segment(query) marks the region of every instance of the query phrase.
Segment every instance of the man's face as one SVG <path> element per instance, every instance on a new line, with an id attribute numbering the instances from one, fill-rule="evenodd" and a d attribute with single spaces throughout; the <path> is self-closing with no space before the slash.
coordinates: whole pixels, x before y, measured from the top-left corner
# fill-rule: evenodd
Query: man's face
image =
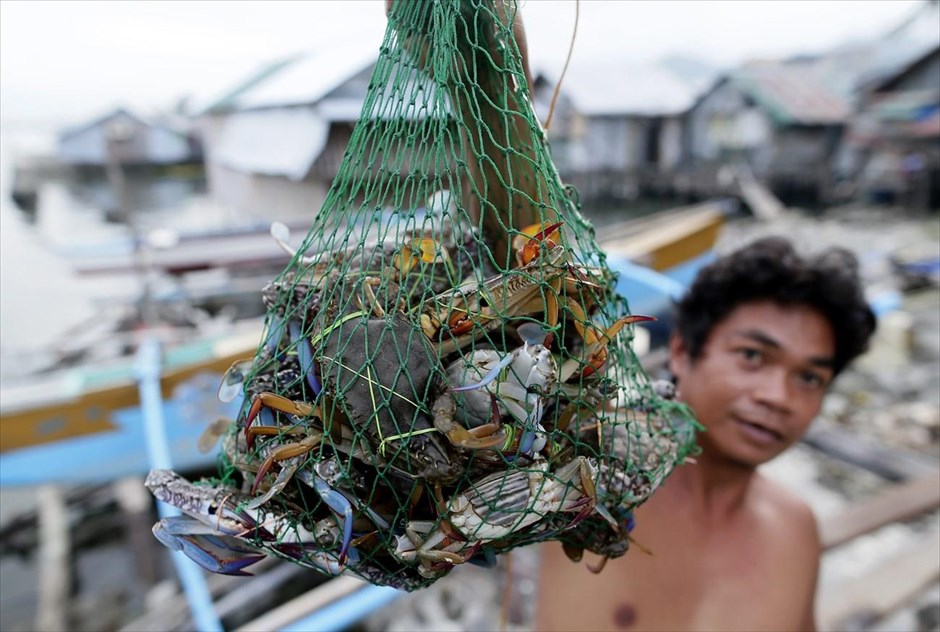
<path id="1" fill-rule="evenodd" d="M 822 314 L 807 306 L 781 306 L 768 300 L 741 305 L 713 327 L 699 357 L 693 360 L 677 335 L 672 338 L 670 367 L 677 379 L 679 398 L 690 406 L 706 431 L 698 437 L 706 457 L 717 457 L 754 467 L 775 457 L 800 438 L 818 413 L 826 390 L 833 376 L 832 365 L 835 347 L 831 326 Z"/>

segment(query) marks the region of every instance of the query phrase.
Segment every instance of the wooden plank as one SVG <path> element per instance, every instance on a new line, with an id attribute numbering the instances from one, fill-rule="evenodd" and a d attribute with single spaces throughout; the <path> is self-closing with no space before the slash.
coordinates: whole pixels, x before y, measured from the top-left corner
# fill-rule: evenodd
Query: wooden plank
<path id="1" fill-rule="evenodd" d="M 765 221 L 771 221 L 777 218 L 784 211 L 784 206 L 769 188 L 755 178 L 748 165 L 736 165 L 733 172 L 741 196 L 752 212 L 759 219 Z"/>
<path id="2" fill-rule="evenodd" d="M 848 629 L 850 622 L 856 622 L 856 628 L 874 622 L 897 609 L 931 583 L 940 578 L 940 530 L 934 530 L 920 538 L 900 553 L 893 555 L 869 571 L 830 588 L 821 590 L 817 614 L 820 631 Z"/>
<path id="3" fill-rule="evenodd" d="M 149 588 L 158 582 L 157 540 L 152 536 L 151 529 L 153 522 L 151 513 L 152 497 L 144 485 L 144 479 L 140 477 L 128 477 L 116 481 L 111 487 L 125 521 L 128 538 L 135 562 L 135 570 L 145 586 Z"/>
<path id="4" fill-rule="evenodd" d="M 37 494 L 40 541 L 38 560 L 39 573 L 36 629 L 57 632 L 69 629 L 68 622 L 72 580 L 71 573 L 68 514 L 63 494 L 60 487 L 52 485 L 44 485 L 39 488 Z"/>
<path id="5" fill-rule="evenodd" d="M 830 549 L 893 522 L 909 519 L 940 506 L 940 472 L 902 484 L 889 486 L 886 490 L 869 499 L 853 505 L 841 512 L 821 521 L 820 525 L 822 542 L 825 549 Z"/>
<path id="6" fill-rule="evenodd" d="M 910 450 L 888 446 L 841 428 L 832 423 L 817 419 L 803 438 L 804 443 L 833 457 L 863 468 L 892 481 L 903 481 L 932 475 L 936 476 L 940 462 L 930 456 Z"/>
<path id="7" fill-rule="evenodd" d="M 192 625 L 189 606 L 184 595 L 175 589 L 172 598 L 161 600 L 137 618 L 120 628 L 120 632 L 138 632 L 183 629 L 184 624 Z M 226 595 L 247 586 L 257 586 L 256 582 L 267 576 L 266 570 L 281 565 L 289 564 L 272 557 L 266 557 L 248 569 L 257 576 L 250 578 L 213 574 L 207 574 L 206 581 L 211 596 L 220 602 L 225 599 L 220 595 Z M 221 613 L 216 607 L 220 618 L 229 613 Z M 158 586 L 156 590 L 161 590 L 163 586 Z"/>
<path id="8" fill-rule="evenodd" d="M 341 576 L 330 580 L 322 585 L 274 609 L 236 629 L 236 632 L 251 632 L 259 630 L 273 630 L 282 628 L 299 619 L 339 599 L 349 595 L 368 586 L 368 582 L 349 576 Z"/>
<path id="9" fill-rule="evenodd" d="M 226 595 L 215 601 L 214 605 L 216 612 L 220 619 L 224 619 L 239 611 L 243 611 L 250 607 L 255 607 L 251 614 L 255 614 L 263 608 L 257 604 L 267 597 L 274 599 L 281 586 L 303 574 L 310 573 L 310 569 L 288 562 L 282 562 L 269 571 L 240 582 Z"/>

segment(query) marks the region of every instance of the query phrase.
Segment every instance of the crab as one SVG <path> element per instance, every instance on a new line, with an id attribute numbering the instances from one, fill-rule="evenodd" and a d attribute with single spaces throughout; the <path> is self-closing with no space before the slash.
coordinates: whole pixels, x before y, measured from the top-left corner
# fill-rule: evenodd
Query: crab
<path id="1" fill-rule="evenodd" d="M 404 535 L 396 536 L 397 545 L 393 555 L 405 564 L 418 564 L 418 572 L 429 578 L 437 577 L 455 565 L 465 563 L 476 555 L 484 545 L 505 539 L 524 530 L 547 517 L 562 513 L 577 512 L 569 521 L 572 526 L 596 511 L 608 513 L 594 503 L 596 466 L 591 458 L 579 457 L 550 473 L 548 460 L 539 460 L 529 468 L 490 474 L 474 482 L 469 489 L 451 498 L 444 506 L 439 521 L 409 521 Z"/>
<path id="2" fill-rule="evenodd" d="M 186 515 L 162 518 L 153 528 L 154 536 L 169 549 L 181 551 L 206 570 L 216 573 L 234 575 L 248 575 L 243 569 L 259 561 L 266 555 L 272 554 L 330 575 L 342 574 L 345 565 L 338 555 L 328 551 L 314 533 L 273 508 L 247 509 L 249 499 L 233 489 L 195 485 L 171 470 L 158 470 L 149 472 L 145 485 L 157 499 L 179 509 Z M 349 563 L 356 563 L 360 560 L 355 549 L 349 549 Z"/>
<path id="3" fill-rule="evenodd" d="M 330 576 L 349 574 L 372 583 L 413 591 L 425 584 L 427 580 L 411 569 L 403 568 L 392 575 L 363 556 L 354 545 L 349 546 L 345 561 L 334 550 L 342 543 L 343 534 L 334 516 L 320 519 L 309 528 L 292 519 L 290 515 L 270 506 L 254 509 L 247 509 L 250 498 L 233 489 L 192 483 L 171 470 L 152 470 L 144 483 L 157 499 L 182 511 L 184 515 L 163 518 L 153 526 L 154 536 L 169 549 L 183 552 L 190 559 L 209 572 L 242 576 L 252 574 L 244 569 L 268 556 L 274 556 Z"/>
<path id="4" fill-rule="evenodd" d="M 543 398 L 554 390 L 557 379 L 557 367 L 549 350 L 542 345 L 525 343 L 507 355 L 488 349 L 476 350 L 464 359 L 455 360 L 446 370 L 449 385 L 438 397 L 432 409 L 435 427 L 447 436 L 454 445 L 462 448 L 475 449 L 499 447 L 502 452 L 514 451 L 531 457 L 545 447 L 546 441 L 541 421 L 544 410 Z M 508 414 L 515 422 L 514 426 L 501 425 L 501 419 Z"/>

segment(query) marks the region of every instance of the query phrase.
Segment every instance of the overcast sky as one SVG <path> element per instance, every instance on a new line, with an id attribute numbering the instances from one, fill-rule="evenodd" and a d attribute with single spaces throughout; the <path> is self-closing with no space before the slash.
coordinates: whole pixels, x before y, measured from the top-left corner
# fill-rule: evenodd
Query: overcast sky
<path id="1" fill-rule="evenodd" d="M 377 49 L 385 29 L 383 3 L 375 1 L 253 2 L 249 1 L 67 2 L 4 0 L 0 3 L 0 115 L 5 123 L 28 120 L 76 123 L 122 103 L 145 113 L 167 106 L 186 94 L 209 94 L 230 85 L 269 60 L 352 40 Z M 675 54 L 694 57 L 715 65 L 729 66 L 754 57 L 774 57 L 817 52 L 842 43 L 879 36 L 913 13 L 922 0 L 856 1 L 751 1 L 711 2 L 582 0 L 574 56 L 612 55 L 641 62 Z M 532 57 L 538 60 L 565 57 L 575 17 L 575 0 L 527 0 L 521 3 Z"/>

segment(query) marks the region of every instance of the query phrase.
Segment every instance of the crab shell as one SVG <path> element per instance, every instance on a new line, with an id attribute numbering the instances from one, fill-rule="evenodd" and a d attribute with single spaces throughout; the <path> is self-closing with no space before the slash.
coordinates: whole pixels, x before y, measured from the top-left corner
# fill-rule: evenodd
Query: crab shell
<path id="1" fill-rule="evenodd" d="M 586 492 L 577 483 L 583 464 L 592 479 L 596 474 L 596 465 L 589 459 L 579 456 L 553 474 L 548 473 L 548 461 L 541 461 L 528 469 L 493 473 L 474 483 L 470 489 L 452 499 L 448 504 L 448 519 L 455 528 L 472 541 L 485 542 L 506 537 L 527 527 L 552 514 L 571 511 L 584 505 L 588 500 Z"/>
<path id="2" fill-rule="evenodd" d="M 435 353 L 422 333 L 401 312 L 387 313 L 385 318 L 356 317 L 331 327 L 318 343 L 315 354 L 319 357 L 323 388 L 350 423 L 354 431 L 364 433 L 374 451 L 380 458 L 415 477 L 434 482 L 452 482 L 462 474 L 462 463 L 453 458 L 426 416 L 417 405 L 426 400 L 433 367 L 437 361 Z M 325 411 L 329 417 L 334 411 Z"/>
<path id="3" fill-rule="evenodd" d="M 454 393 L 457 404 L 455 418 L 468 427 L 475 427 L 489 421 L 492 416 L 491 394 L 495 396 L 500 415 L 512 414 L 519 422 L 525 422 L 533 428 L 541 421 L 541 399 L 555 387 L 558 373 L 557 366 L 549 350 L 539 344 L 527 345 L 514 349 L 512 361 L 493 381 L 482 388 Z M 469 354 L 466 359 L 458 359 L 447 368 L 447 375 L 450 385 L 456 389 L 481 381 L 506 355 L 491 349 L 479 349 Z"/>

